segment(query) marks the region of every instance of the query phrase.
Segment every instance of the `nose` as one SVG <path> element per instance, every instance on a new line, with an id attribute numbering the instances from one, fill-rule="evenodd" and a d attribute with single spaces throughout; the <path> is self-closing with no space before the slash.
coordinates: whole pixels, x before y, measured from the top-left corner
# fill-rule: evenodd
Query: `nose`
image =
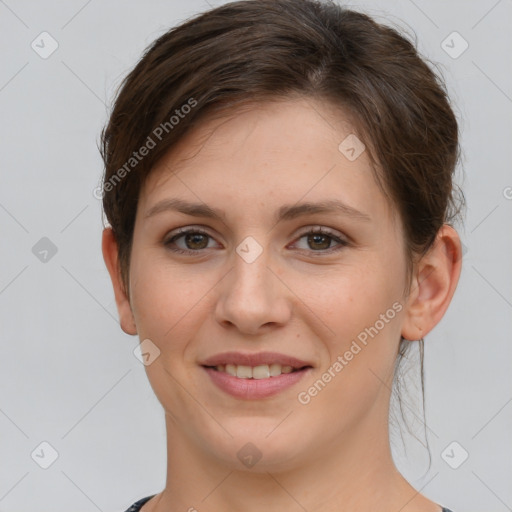
<path id="1" fill-rule="evenodd" d="M 216 320 L 225 327 L 235 327 L 241 332 L 248 334 L 257 334 L 265 332 L 269 328 L 274 328 L 284 325 L 291 317 L 291 302 L 288 289 L 272 267 L 270 259 L 265 250 L 256 260 L 249 263 L 237 254 L 233 255 L 234 267 L 222 281 L 215 312 Z"/>

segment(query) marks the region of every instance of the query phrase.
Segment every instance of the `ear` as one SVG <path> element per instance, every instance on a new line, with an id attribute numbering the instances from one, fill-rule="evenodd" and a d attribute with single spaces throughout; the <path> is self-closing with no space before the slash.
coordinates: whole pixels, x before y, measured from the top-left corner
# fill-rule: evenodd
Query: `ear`
<path id="1" fill-rule="evenodd" d="M 462 263 L 462 249 L 460 239 L 455 229 L 445 223 L 440 229 L 431 248 L 416 265 L 414 276 L 406 306 L 406 311 L 402 327 L 402 336 L 408 340 L 419 340 L 434 328 L 442 318 L 450 303 L 456 288 L 460 276 Z"/>
<path id="2" fill-rule="evenodd" d="M 116 303 L 120 320 L 120 324 L 123 331 L 128 334 L 133 335 L 137 334 L 137 330 L 133 314 L 131 308 L 129 298 L 126 293 L 122 282 L 118 256 L 118 247 L 113 232 L 112 228 L 104 228 L 102 236 L 102 247 L 103 257 L 111 279 L 115 296 Z"/>

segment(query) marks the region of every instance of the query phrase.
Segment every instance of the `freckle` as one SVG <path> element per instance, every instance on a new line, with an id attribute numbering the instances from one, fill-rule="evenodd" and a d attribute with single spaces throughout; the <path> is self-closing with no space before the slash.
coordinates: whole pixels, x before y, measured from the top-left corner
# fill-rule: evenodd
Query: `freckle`
<path id="1" fill-rule="evenodd" d="M 297 338 L 300 338 L 300 334 L 298 332 L 297 334 Z"/>

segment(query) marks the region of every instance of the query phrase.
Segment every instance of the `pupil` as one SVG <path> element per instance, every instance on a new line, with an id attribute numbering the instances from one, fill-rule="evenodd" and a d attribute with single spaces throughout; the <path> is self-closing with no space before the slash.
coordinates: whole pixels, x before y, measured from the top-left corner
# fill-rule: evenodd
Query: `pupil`
<path id="1" fill-rule="evenodd" d="M 207 243 L 205 235 L 198 233 L 194 233 L 196 234 L 189 234 L 186 236 L 186 240 L 187 246 L 192 245 L 191 249 L 201 249 L 206 247 Z M 194 247 L 195 243 L 199 243 L 199 247 Z M 201 244 L 201 238 L 204 243 L 206 240 L 206 245 L 205 243 Z"/>
<path id="2" fill-rule="evenodd" d="M 321 244 L 322 246 L 321 242 L 318 242 L 318 238 L 319 239 L 324 239 L 324 241 L 326 241 L 321 248 L 322 249 L 328 248 L 330 244 L 328 237 L 328 236 L 320 234 L 315 234 L 317 235 L 310 235 L 308 241 L 309 242 L 313 241 L 312 242 L 313 244 L 317 243 L 317 242 Z"/>

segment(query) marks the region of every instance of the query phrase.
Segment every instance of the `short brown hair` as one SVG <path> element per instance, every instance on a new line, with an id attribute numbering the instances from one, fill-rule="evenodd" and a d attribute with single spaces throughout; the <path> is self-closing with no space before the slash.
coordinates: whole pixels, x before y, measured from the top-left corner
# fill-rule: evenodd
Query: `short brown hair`
<path id="1" fill-rule="evenodd" d="M 403 222 L 409 264 L 414 254 L 422 254 L 429 249 L 443 223 L 452 221 L 461 209 L 456 200 L 453 176 L 459 156 L 458 127 L 443 83 L 418 54 L 413 44 L 392 28 L 378 23 L 368 16 L 330 2 L 307 0 L 247 0 L 229 3 L 199 15 L 166 32 L 153 43 L 121 84 L 109 120 L 101 135 L 101 151 L 105 166 L 103 185 L 103 207 L 116 239 L 123 283 L 127 289 L 132 238 L 140 190 L 157 161 L 209 113 L 228 111 L 247 101 L 257 102 L 300 95 L 341 107 L 354 122 L 354 130 L 369 150 L 371 161 L 382 169 L 383 190 L 390 196 Z M 460 192 L 459 203 L 464 201 Z"/>

